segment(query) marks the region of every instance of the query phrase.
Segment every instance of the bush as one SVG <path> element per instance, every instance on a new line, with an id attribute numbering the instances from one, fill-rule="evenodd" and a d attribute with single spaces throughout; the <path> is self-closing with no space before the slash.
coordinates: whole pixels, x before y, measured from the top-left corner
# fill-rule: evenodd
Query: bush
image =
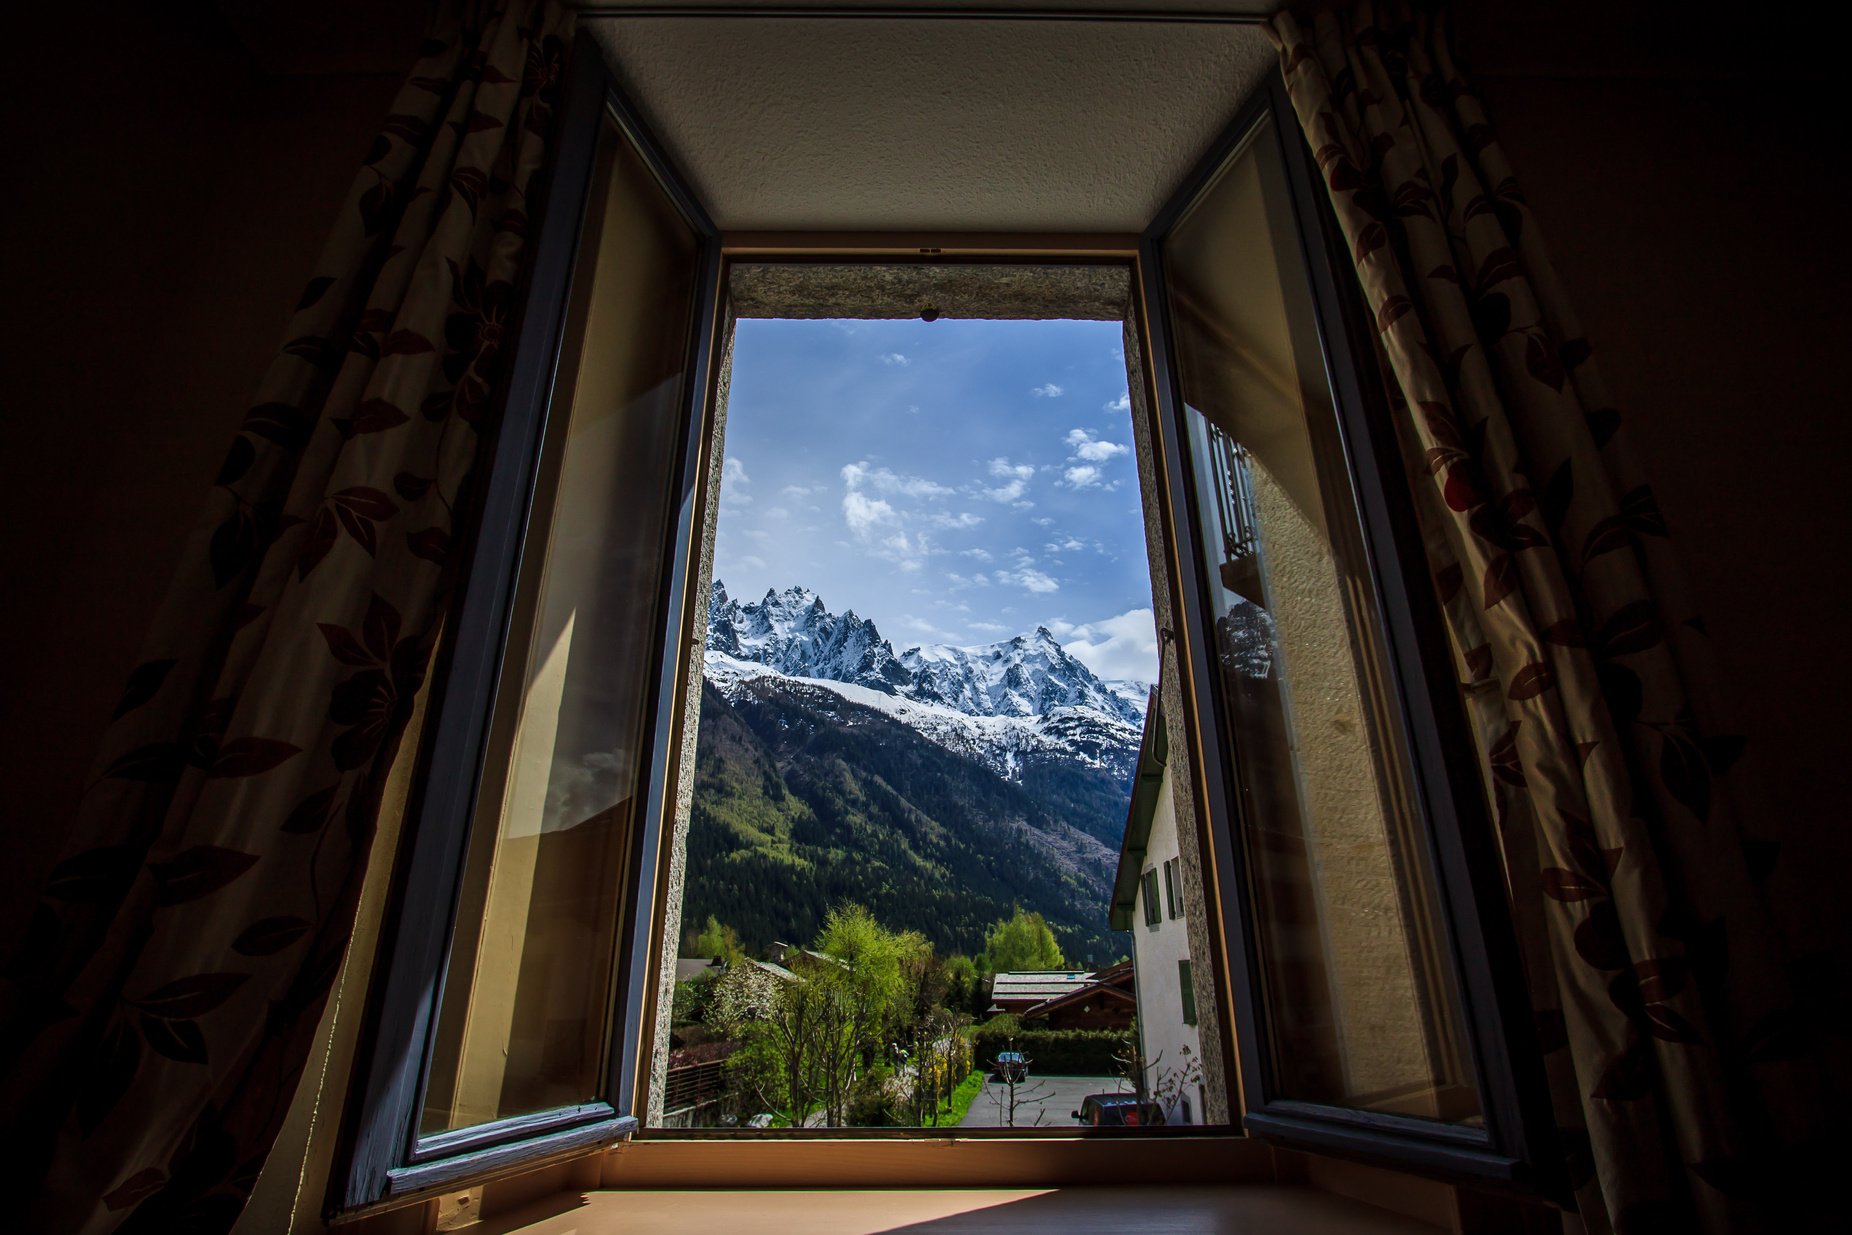
<path id="1" fill-rule="evenodd" d="M 974 1067 L 990 1070 L 999 1052 L 1014 1049 L 1027 1056 L 1031 1075 L 1117 1075 L 1122 1069 L 1115 1056 L 1125 1053 L 1127 1037 L 1125 1031 L 1080 1029 L 995 1032 L 987 1025 L 978 1030 L 974 1040 Z"/>

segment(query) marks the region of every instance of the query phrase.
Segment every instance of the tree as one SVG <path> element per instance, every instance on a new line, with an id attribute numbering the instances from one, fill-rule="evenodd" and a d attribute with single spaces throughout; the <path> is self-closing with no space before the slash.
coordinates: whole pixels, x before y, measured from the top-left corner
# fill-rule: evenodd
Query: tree
<path id="1" fill-rule="evenodd" d="M 1032 1081 L 1028 1073 L 1034 1062 L 1019 1051 L 1015 1038 L 1010 1037 L 1006 1054 L 1016 1057 L 1007 1063 L 998 1057 L 988 1062 L 999 1083 L 994 1087 L 986 1087 L 997 1107 L 1000 1125 L 1016 1127 L 1019 1105 L 1030 1104 L 1036 1107 L 1033 1125 L 1040 1126 L 1045 1115 L 1042 1103 L 1053 1091 L 1038 1078 Z"/>
<path id="2" fill-rule="evenodd" d="M 945 1006 L 955 1010 L 973 1012 L 982 1011 L 978 1001 L 985 996 L 984 985 L 980 979 L 977 966 L 970 957 L 960 954 L 956 954 L 947 958 L 943 963 L 946 987 L 944 1000 Z"/>
<path id="3" fill-rule="evenodd" d="M 847 903 L 831 911 L 816 944 L 825 958 L 804 964 L 805 985 L 811 987 L 819 1005 L 811 1028 L 827 1126 L 841 1126 L 846 1118 L 851 1093 L 866 1058 L 878 1052 L 888 1030 L 912 1011 L 906 971 L 922 969 L 921 960 L 931 956 L 930 946 L 918 932 L 889 932 L 862 906 Z"/>
<path id="4" fill-rule="evenodd" d="M 706 958 L 716 958 L 731 966 L 744 957 L 744 952 L 739 935 L 733 927 L 720 923 L 714 915 L 708 915 L 704 929 L 692 934 L 687 954 L 693 957 Z"/>
<path id="5" fill-rule="evenodd" d="M 985 952 L 989 970 L 994 973 L 1021 970 L 1058 969 L 1065 965 L 1064 958 L 1055 936 L 1039 912 L 1024 912 L 1019 906 L 1010 919 L 996 923 L 988 934 Z"/>

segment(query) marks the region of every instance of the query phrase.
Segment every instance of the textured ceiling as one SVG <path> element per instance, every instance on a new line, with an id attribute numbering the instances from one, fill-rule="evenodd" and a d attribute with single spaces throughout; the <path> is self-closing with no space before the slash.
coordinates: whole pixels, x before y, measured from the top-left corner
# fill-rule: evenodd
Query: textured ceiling
<path id="1" fill-rule="evenodd" d="M 1277 62 L 1261 27 L 1244 24 L 1011 20 L 587 16 L 581 19 L 607 50 L 621 82 L 692 181 L 720 227 L 731 230 L 858 230 L 1134 232 L 1142 229 L 1250 91 Z"/>

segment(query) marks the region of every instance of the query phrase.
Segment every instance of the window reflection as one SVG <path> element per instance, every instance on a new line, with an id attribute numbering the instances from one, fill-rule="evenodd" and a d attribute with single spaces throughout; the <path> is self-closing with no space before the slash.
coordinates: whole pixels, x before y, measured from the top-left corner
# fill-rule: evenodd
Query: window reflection
<path id="1" fill-rule="evenodd" d="M 568 340 L 534 497 L 535 513 L 518 587 L 440 1013 L 420 1132 L 428 1135 L 514 1115 L 592 1101 L 601 1091 L 613 1017 L 613 983 L 638 807 L 649 756 L 649 711 L 658 669 L 651 651 L 658 628 L 680 431 L 697 239 L 619 131 L 607 123 L 591 193 L 606 209 L 593 217 L 575 278 Z"/>
<path id="2" fill-rule="evenodd" d="M 1218 701 L 1236 772 L 1237 816 L 1257 919 L 1270 1067 L 1269 1096 L 1458 1121 L 1478 1121 L 1478 1101 L 1406 765 L 1366 555 L 1303 275 L 1276 138 L 1264 120 L 1166 241 L 1165 256 L 1220 686 Z"/>

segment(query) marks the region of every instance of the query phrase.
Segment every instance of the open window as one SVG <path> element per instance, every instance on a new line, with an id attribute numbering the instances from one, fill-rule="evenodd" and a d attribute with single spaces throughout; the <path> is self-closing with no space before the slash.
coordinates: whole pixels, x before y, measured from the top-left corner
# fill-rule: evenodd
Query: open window
<path id="1" fill-rule="evenodd" d="M 612 82 L 596 47 L 582 39 L 576 49 L 509 387 L 478 516 L 475 551 L 453 615 L 412 805 L 402 874 L 372 984 L 358 1095 L 346 1129 L 349 1167 L 334 1204 L 344 1210 L 412 1197 L 619 1140 L 637 1126 L 636 1053 L 647 1000 L 661 827 L 673 805 L 671 711 L 683 684 L 687 564 L 701 534 L 695 520 L 701 416 L 709 391 L 719 249 L 717 232 Z"/>
<path id="2" fill-rule="evenodd" d="M 1164 704 L 1176 820 L 1198 862 L 1156 856 L 1130 878 L 1148 928 L 1195 914 L 1214 927 L 1198 955 L 1165 960 L 1167 996 L 1184 1022 L 1215 1036 L 1227 1102 L 1198 1088 L 1189 1101 L 1281 1143 L 1462 1177 L 1531 1185 L 1543 1096 L 1477 773 L 1408 505 L 1405 473 L 1376 383 L 1371 337 L 1343 289 L 1314 172 L 1280 87 L 1265 86 L 1142 237 L 1086 255 L 1133 271 L 1127 353 L 1147 465 L 1144 500 L 1174 651 Z M 597 45 L 580 37 L 503 416 L 481 500 L 471 564 L 448 627 L 345 1135 L 347 1166 L 331 1201 L 343 1211 L 393 1203 L 594 1149 L 637 1133 L 646 1110 L 663 973 L 662 919 L 683 763 L 693 758 L 689 698 L 700 691 L 699 631 L 726 326 L 721 237 L 611 80 Z M 939 243 L 890 240 L 861 250 L 882 260 L 945 258 Z M 985 261 L 1047 260 L 1048 243 L 984 245 Z"/>
<path id="3" fill-rule="evenodd" d="M 1529 1182 L 1544 1093 L 1531 1062 L 1527 1011 L 1471 744 L 1410 515 L 1407 479 L 1376 372 L 1375 345 L 1336 262 L 1323 194 L 1283 88 L 1273 82 L 1244 106 L 1222 139 L 1147 232 L 1140 245 L 1174 533 L 1189 717 L 1206 757 L 1201 786 L 1219 889 L 1247 1129 L 1286 1143 L 1491 1180 Z"/>

